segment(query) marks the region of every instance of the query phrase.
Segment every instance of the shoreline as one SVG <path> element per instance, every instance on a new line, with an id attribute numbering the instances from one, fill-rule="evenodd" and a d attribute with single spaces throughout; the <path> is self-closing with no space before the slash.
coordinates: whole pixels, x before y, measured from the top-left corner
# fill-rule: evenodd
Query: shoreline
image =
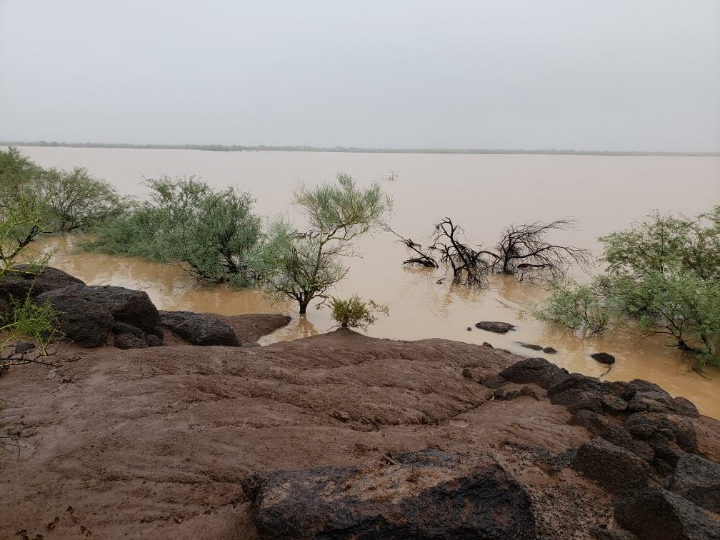
<path id="1" fill-rule="evenodd" d="M 380 154 L 481 155 L 542 155 L 628 157 L 636 156 L 661 157 L 720 157 L 720 152 L 647 151 L 616 151 L 547 149 L 474 149 L 430 148 L 426 149 L 398 148 L 334 147 L 256 145 L 175 144 L 85 143 L 30 141 L 0 141 L 0 146 L 60 148 L 144 149 L 153 150 L 193 150 L 217 152 L 298 152 Z"/>

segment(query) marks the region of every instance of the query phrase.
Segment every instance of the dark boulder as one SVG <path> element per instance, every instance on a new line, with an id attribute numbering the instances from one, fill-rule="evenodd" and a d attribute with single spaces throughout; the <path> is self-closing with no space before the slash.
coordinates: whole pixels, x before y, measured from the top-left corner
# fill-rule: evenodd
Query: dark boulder
<path id="1" fill-rule="evenodd" d="M 142 330 L 147 333 L 162 335 L 159 328 L 160 322 L 159 312 L 145 292 L 114 286 L 87 286 L 83 287 L 73 287 L 77 295 L 89 301 L 105 307 L 111 314 L 115 321 L 126 323 Z"/>
<path id="2" fill-rule="evenodd" d="M 535 527 L 531 500 L 525 489 L 490 456 L 465 458 L 430 450 L 395 457 L 398 464 L 372 469 L 362 469 L 354 467 L 326 467 L 307 471 L 275 472 L 252 475 L 243 482 L 243 489 L 252 502 L 257 530 L 262 539 L 298 538 L 355 539 L 442 538 L 535 539 Z"/>
<path id="3" fill-rule="evenodd" d="M 685 454 L 678 461 L 674 472 L 668 483 L 669 490 L 691 501 L 696 504 L 716 513 L 720 513 L 720 465 L 696 455 Z"/>
<path id="4" fill-rule="evenodd" d="M 603 364 L 610 365 L 614 364 L 616 360 L 614 356 L 608 353 L 602 352 L 598 352 L 600 353 L 596 353 L 589 355 L 595 360 Z"/>
<path id="5" fill-rule="evenodd" d="M 519 361 L 505 369 L 499 375 L 508 381 L 523 384 L 534 383 L 541 387 L 546 389 L 557 383 L 568 376 L 567 372 L 543 358 L 530 358 Z"/>
<path id="6" fill-rule="evenodd" d="M 650 466 L 642 459 L 627 450 L 609 442 L 602 438 L 595 438 L 580 446 L 572 466 L 576 470 L 580 472 L 587 477 L 595 481 L 608 491 L 615 493 L 619 493 L 646 486 L 650 471 Z"/>
<path id="7" fill-rule="evenodd" d="M 554 348 L 550 346 L 547 346 L 543 348 L 542 351 L 547 354 L 556 354 L 557 352 L 558 351 Z"/>
<path id="8" fill-rule="evenodd" d="M 161 313 L 160 317 L 162 325 L 189 342 L 194 345 L 209 346 L 215 345 L 234 346 L 241 346 L 240 341 L 231 327 L 215 318 L 208 315 L 183 311 L 166 311 Z"/>
<path id="9" fill-rule="evenodd" d="M 474 325 L 479 329 L 501 334 L 506 334 L 508 331 L 515 330 L 515 326 L 509 323 L 494 321 L 482 321 Z"/>
<path id="10" fill-rule="evenodd" d="M 74 285 L 85 285 L 82 281 L 60 270 L 48 266 L 38 273 L 29 264 L 14 265 L 0 279 L 0 296 L 7 299 L 24 300 L 29 294 L 32 299 L 45 292 L 60 289 Z"/>
<path id="11" fill-rule="evenodd" d="M 114 322 L 112 315 L 104 306 L 91 301 L 78 294 L 78 285 L 44 292 L 35 298 L 35 302 L 39 304 L 49 303 L 58 314 L 56 318 L 58 328 L 64 335 L 65 339 L 72 341 L 83 347 L 96 347 L 105 345 Z"/>
<path id="12" fill-rule="evenodd" d="M 635 534 L 642 540 L 717 540 L 720 536 L 720 524 L 708 516 L 700 507 L 673 493 L 658 487 L 648 487 L 615 500 L 614 507 L 615 518 L 619 525 Z"/>

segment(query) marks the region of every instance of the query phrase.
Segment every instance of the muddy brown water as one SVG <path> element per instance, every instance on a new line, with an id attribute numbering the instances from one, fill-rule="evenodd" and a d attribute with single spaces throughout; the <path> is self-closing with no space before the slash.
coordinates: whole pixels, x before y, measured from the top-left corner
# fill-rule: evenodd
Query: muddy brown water
<path id="1" fill-rule="evenodd" d="M 394 199 L 393 229 L 421 243 L 436 220 L 448 215 L 465 229 L 471 242 L 491 245 L 506 224 L 570 216 L 579 220 L 577 229 L 556 234 L 553 239 L 599 251 L 598 236 L 627 227 L 654 209 L 694 215 L 720 203 L 720 157 L 375 154 L 276 152 L 207 152 L 188 150 L 78 149 L 27 147 L 22 150 L 40 165 L 67 168 L 80 165 L 117 186 L 123 194 L 144 195 L 143 179 L 164 175 L 198 175 L 218 187 L 236 185 L 257 197 L 256 210 L 266 218 L 280 212 L 297 217 L 289 203 L 293 188 L 301 182 L 313 183 L 331 179 L 341 170 L 363 182 L 379 180 Z M 518 346 L 517 341 L 553 346 L 560 352 L 546 357 L 569 370 L 600 377 L 607 369 L 588 356 L 602 350 L 618 357 L 606 380 L 648 379 L 657 383 L 672 393 L 692 399 L 704 413 L 720 419 L 720 370 L 708 369 L 704 378 L 694 372 L 663 339 L 644 336 L 630 325 L 621 325 L 602 336 L 586 339 L 535 320 L 530 312 L 547 295 L 543 287 L 500 276 L 493 277 L 488 288 L 480 291 L 450 286 L 443 271 L 402 267 L 406 249 L 386 232 L 361 240 L 356 247 L 360 257 L 349 260 L 350 273 L 334 293 L 345 296 L 356 293 L 390 306 L 390 317 L 380 317 L 367 334 L 378 337 L 410 340 L 434 337 L 477 343 L 488 342 L 526 356 L 538 354 Z M 274 304 L 257 290 L 234 291 L 225 286 L 201 286 L 178 268 L 131 258 L 121 258 L 77 251 L 77 238 L 44 238 L 41 246 L 58 250 L 51 263 L 91 284 L 113 284 L 146 290 L 159 308 L 235 314 L 278 310 L 294 315 L 292 324 L 263 339 L 265 343 L 302 337 L 328 331 L 333 325 L 328 308 L 310 309 L 306 318 L 299 318 L 291 304 Z M 517 331 L 500 336 L 473 328 L 479 320 L 503 320 L 517 325 Z M 387 180 L 390 170 L 397 173 L 396 181 Z"/>

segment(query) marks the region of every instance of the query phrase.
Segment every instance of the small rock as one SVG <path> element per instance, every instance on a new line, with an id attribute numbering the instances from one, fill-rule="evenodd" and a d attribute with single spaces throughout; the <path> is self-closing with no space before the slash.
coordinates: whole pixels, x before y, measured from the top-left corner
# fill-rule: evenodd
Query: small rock
<path id="1" fill-rule="evenodd" d="M 539 400 L 539 398 L 533 390 L 526 386 L 525 386 L 520 389 L 512 389 L 508 390 L 499 388 L 495 390 L 493 395 L 495 400 L 513 400 L 523 396 L 531 397 L 536 400 Z"/>
<path id="2" fill-rule="evenodd" d="M 27 352 L 36 348 L 36 344 L 29 342 L 20 342 L 14 346 L 14 353 L 17 354 L 21 354 Z"/>
<path id="3" fill-rule="evenodd" d="M 543 346 L 539 345 L 521 342 L 515 342 L 518 344 L 522 347 L 525 348 L 537 351 L 541 351 L 543 350 Z"/>
<path id="4" fill-rule="evenodd" d="M 599 353 L 595 353 L 590 355 L 593 359 L 603 364 L 611 365 L 615 363 L 615 357 L 609 353 L 601 352 Z"/>
<path id="5" fill-rule="evenodd" d="M 493 345 L 488 342 L 483 342 L 482 345 L 484 347 L 490 348 L 492 349 L 494 348 Z"/>
<path id="6" fill-rule="evenodd" d="M 509 323 L 494 321 L 482 321 L 474 325 L 479 329 L 502 334 L 506 334 L 508 331 L 515 330 L 516 326 Z"/>
<path id="7" fill-rule="evenodd" d="M 351 420 L 351 417 L 349 413 L 345 411 L 335 411 L 330 415 L 334 418 L 342 422 L 347 422 Z"/>
<path id="8" fill-rule="evenodd" d="M 466 367 L 462 371 L 462 376 L 465 378 L 472 379 L 473 377 L 473 375 L 470 369 Z"/>
<path id="9" fill-rule="evenodd" d="M 550 346 L 548 346 L 543 348 L 543 352 L 547 354 L 556 354 L 557 352 L 558 351 L 554 348 Z"/>
<path id="10" fill-rule="evenodd" d="M 488 388 L 492 389 L 496 389 L 498 388 L 507 382 L 503 377 L 499 375 L 495 375 L 484 380 L 482 384 Z"/>
<path id="11" fill-rule="evenodd" d="M 132 349 L 147 348 L 148 344 L 146 340 L 131 334 L 120 334 L 115 336 L 114 341 L 114 346 L 118 348 L 123 350 Z"/>
<path id="12" fill-rule="evenodd" d="M 467 331 L 472 331 L 472 328 L 471 327 L 467 327 Z"/>

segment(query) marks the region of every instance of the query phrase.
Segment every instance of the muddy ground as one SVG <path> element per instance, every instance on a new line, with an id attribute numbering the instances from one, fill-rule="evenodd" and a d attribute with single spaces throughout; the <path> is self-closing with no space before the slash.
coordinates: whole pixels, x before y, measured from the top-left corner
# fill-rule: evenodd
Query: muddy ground
<path id="1" fill-rule="evenodd" d="M 14 367 L 0 379 L 0 434 L 7 436 L 0 458 L 0 538 L 158 538 L 189 539 L 256 538 L 251 508 L 240 482 L 252 472 L 340 465 L 386 467 L 393 455 L 427 448 L 465 454 L 487 451 L 525 486 L 533 501 L 539 536 L 546 538 L 589 538 L 592 526 L 615 528 L 611 499 L 600 487 L 568 468 L 556 470 L 538 457 L 541 448 L 557 455 L 590 439 L 584 427 L 567 425 L 570 415 L 564 407 L 550 404 L 542 389 L 531 384 L 539 399 L 529 395 L 506 401 L 493 399 L 493 391 L 477 382 L 516 362 L 520 357 L 494 349 L 437 339 L 412 342 L 372 339 L 343 329 L 330 334 L 263 347 L 245 348 L 175 345 L 123 351 L 112 347 L 90 350 L 61 346 L 56 368 L 33 365 Z M 718 422 L 704 417 L 695 420 L 701 454 L 717 459 L 720 454 Z"/>

